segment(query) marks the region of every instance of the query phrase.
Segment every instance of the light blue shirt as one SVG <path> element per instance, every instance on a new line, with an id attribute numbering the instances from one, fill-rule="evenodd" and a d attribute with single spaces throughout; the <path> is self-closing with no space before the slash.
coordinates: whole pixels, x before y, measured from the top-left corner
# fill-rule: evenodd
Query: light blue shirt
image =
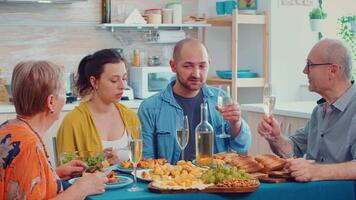
<path id="1" fill-rule="evenodd" d="M 145 158 L 165 158 L 171 163 L 176 163 L 179 159 L 181 151 L 176 141 L 175 130 L 176 132 L 176 116 L 180 116 L 183 117 L 183 111 L 174 98 L 171 84 L 168 84 L 165 90 L 143 101 L 139 108 L 138 113 L 141 122 L 143 143 L 143 154 Z M 214 152 L 225 152 L 229 147 L 239 153 L 246 153 L 251 145 L 251 132 L 247 123 L 243 121 L 239 132 L 237 136 L 226 143 L 223 139 L 216 137 L 216 134 L 221 134 L 222 116 L 215 108 L 217 104 L 217 96 L 219 89 L 205 85 L 202 88 L 204 99 L 208 103 L 209 121 L 213 127 L 215 132 L 214 145 Z M 231 134 L 231 128 L 230 123 L 226 123 L 225 129 L 227 134 Z"/>
<path id="2" fill-rule="evenodd" d="M 328 107 L 324 99 L 319 100 L 317 105 L 312 112 L 311 118 L 304 128 L 298 129 L 295 134 L 290 137 L 294 145 L 294 155 L 300 157 L 306 154 L 306 159 L 312 159 L 319 163 L 339 163 L 349 161 L 356 159 L 356 87 L 354 83 L 342 96 L 329 106 Z"/>

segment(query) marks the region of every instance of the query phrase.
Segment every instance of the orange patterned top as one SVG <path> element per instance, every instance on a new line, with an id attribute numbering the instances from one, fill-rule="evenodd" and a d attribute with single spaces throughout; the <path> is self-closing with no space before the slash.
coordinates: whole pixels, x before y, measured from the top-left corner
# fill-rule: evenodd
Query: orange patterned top
<path id="1" fill-rule="evenodd" d="M 12 124 L 5 122 L 0 127 L 0 199 L 48 199 L 54 197 L 63 190 L 61 182 L 55 171 L 47 159 L 42 145 L 38 137 L 30 130 L 22 126 Z"/>

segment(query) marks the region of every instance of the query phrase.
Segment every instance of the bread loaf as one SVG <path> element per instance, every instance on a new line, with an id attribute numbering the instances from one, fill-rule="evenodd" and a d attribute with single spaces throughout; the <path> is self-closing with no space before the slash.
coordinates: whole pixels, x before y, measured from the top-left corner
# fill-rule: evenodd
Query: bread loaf
<path id="1" fill-rule="evenodd" d="M 262 154 L 264 155 L 259 155 L 255 157 L 256 160 L 264 166 L 264 167 L 263 171 L 267 172 L 268 171 L 279 170 L 283 169 L 286 162 L 286 160 L 279 157 L 275 155 L 271 154 Z"/>

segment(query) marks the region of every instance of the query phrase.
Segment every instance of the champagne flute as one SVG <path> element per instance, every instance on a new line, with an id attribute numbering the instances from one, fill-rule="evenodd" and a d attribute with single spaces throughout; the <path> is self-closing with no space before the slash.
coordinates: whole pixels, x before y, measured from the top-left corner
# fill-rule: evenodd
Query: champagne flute
<path id="1" fill-rule="evenodd" d="M 267 82 L 264 86 L 263 93 L 263 97 L 264 113 L 269 117 L 273 114 L 275 106 L 276 98 L 273 94 L 272 91 L 272 86 L 268 83 Z M 265 135 L 265 138 L 270 139 L 274 139 L 274 137 L 270 135 L 271 133 L 272 132 L 268 132 L 268 135 Z"/>
<path id="2" fill-rule="evenodd" d="M 137 165 L 141 159 L 142 157 L 142 152 L 143 144 L 142 139 L 138 138 L 134 138 L 131 134 L 131 137 L 128 142 L 129 157 L 131 162 L 133 163 L 134 171 L 134 183 L 132 187 L 128 189 L 128 191 L 133 192 L 141 191 L 144 189 L 142 188 L 137 186 Z M 140 131 L 140 128 L 138 127 L 131 127 L 131 133 L 134 131 Z"/>
<path id="3" fill-rule="evenodd" d="M 189 125 L 188 116 L 186 115 L 182 118 L 178 116 L 177 118 L 176 125 L 176 140 L 181 150 L 181 160 L 184 160 L 184 150 L 186 147 L 188 143 L 189 139 Z"/>
<path id="4" fill-rule="evenodd" d="M 227 93 L 225 96 L 221 85 L 219 85 L 219 89 L 217 99 L 217 103 L 219 108 L 223 109 L 225 105 L 229 104 L 232 101 L 230 97 L 230 87 L 228 86 L 226 86 Z M 224 119 L 222 119 L 221 134 L 217 135 L 218 138 L 228 138 L 231 136 L 227 134 L 226 134 L 225 130 L 225 126 Z"/>

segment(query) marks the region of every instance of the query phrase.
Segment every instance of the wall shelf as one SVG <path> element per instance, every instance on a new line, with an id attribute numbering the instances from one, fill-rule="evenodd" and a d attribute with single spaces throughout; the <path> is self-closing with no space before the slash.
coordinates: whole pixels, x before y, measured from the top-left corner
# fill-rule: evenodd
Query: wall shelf
<path id="1" fill-rule="evenodd" d="M 213 26 L 230 28 L 232 37 L 231 40 L 231 62 L 232 66 L 231 68 L 233 76 L 231 80 L 226 79 L 222 79 L 218 77 L 210 77 L 207 79 L 207 83 L 216 85 L 221 84 L 227 84 L 236 89 L 232 90 L 232 97 L 237 100 L 238 92 L 237 88 L 250 87 L 263 87 L 266 81 L 268 83 L 268 76 L 269 64 L 268 60 L 269 50 L 269 42 L 268 17 L 267 13 L 261 14 L 239 14 L 237 10 L 235 10 L 232 16 L 226 16 L 210 18 L 207 19 L 207 23 Z M 237 73 L 233 73 L 238 71 L 238 44 L 239 24 L 258 25 L 263 25 L 263 49 L 262 47 L 263 55 L 263 62 L 262 73 L 261 77 L 255 78 L 238 78 Z M 203 35 L 203 41 L 206 45 L 207 28 L 204 28 Z"/>
<path id="2" fill-rule="evenodd" d="M 237 21 L 238 24 L 265 24 L 266 22 L 266 20 L 265 15 L 258 15 L 242 14 L 238 14 Z M 224 26 L 231 27 L 234 20 L 233 21 L 233 16 L 223 16 L 221 17 L 208 18 L 207 20 L 207 23 L 212 25 L 213 26 Z"/>
<path id="3" fill-rule="evenodd" d="M 194 28 L 209 27 L 212 25 L 205 23 L 194 23 L 174 24 L 130 24 L 110 23 L 105 23 L 103 24 L 98 25 L 99 28 L 107 29 L 111 29 L 112 33 L 113 32 L 117 29 L 118 30 L 131 30 L 135 31 L 140 30 L 178 30 L 187 29 L 189 30 Z"/>
<path id="4" fill-rule="evenodd" d="M 265 79 L 260 77 L 258 78 L 237 78 L 237 83 L 236 87 L 238 88 L 249 87 L 263 87 L 265 82 Z M 213 85 L 231 85 L 232 81 L 233 80 L 227 79 L 222 79 L 218 77 L 210 77 L 207 81 L 208 84 Z"/>

